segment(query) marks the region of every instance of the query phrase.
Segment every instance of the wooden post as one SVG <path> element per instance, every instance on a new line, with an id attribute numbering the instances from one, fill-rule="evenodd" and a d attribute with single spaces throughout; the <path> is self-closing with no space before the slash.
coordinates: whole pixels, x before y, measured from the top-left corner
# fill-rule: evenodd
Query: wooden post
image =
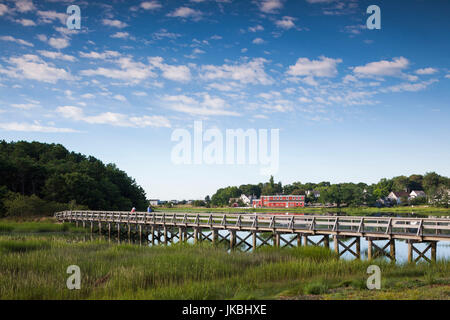
<path id="1" fill-rule="evenodd" d="M 254 230 L 252 233 L 252 249 L 254 252 L 257 248 L 257 234 Z"/>
<path id="2" fill-rule="evenodd" d="M 355 247 L 357 248 L 355 248 L 356 254 L 356 258 L 359 259 L 361 258 L 361 239 L 360 237 L 356 237 Z"/>
<path id="3" fill-rule="evenodd" d="M 368 241 L 368 260 L 372 260 L 373 256 L 373 252 L 372 239 L 369 238 Z"/>
<path id="4" fill-rule="evenodd" d="M 76 222 L 76 227 L 80 226 L 79 225 L 78 219 Z"/>
<path id="5" fill-rule="evenodd" d="M 117 223 L 117 227 L 118 241 L 120 244 L 120 223 Z"/>
<path id="6" fill-rule="evenodd" d="M 396 260 L 396 252 L 395 239 L 390 239 L 390 253 L 391 261 L 395 262 Z"/>
<path id="7" fill-rule="evenodd" d="M 339 240 L 337 235 L 334 235 L 333 238 L 334 245 L 334 249 L 335 253 L 337 253 L 339 256 Z"/>
<path id="8" fill-rule="evenodd" d="M 408 240 L 408 262 L 411 263 L 413 262 L 413 251 L 412 247 L 413 245 L 411 240 Z"/>
<path id="9" fill-rule="evenodd" d="M 302 235 L 303 241 L 303 246 L 307 246 L 308 245 L 308 241 L 306 240 L 308 240 L 308 236 L 304 234 Z"/>
<path id="10" fill-rule="evenodd" d="M 216 229 L 212 229 L 212 241 L 213 245 L 217 245 L 218 243 L 218 230 Z"/>
<path id="11" fill-rule="evenodd" d="M 301 234 L 297 234 L 297 247 L 301 247 L 302 243 L 302 241 Z"/>
<path id="12" fill-rule="evenodd" d="M 275 240 L 274 247 L 275 247 L 279 248 L 280 246 L 280 235 L 279 233 L 275 233 Z"/>
<path id="13" fill-rule="evenodd" d="M 139 242 L 141 246 L 142 244 L 142 226 L 143 225 L 139 224 Z"/>
<path id="14" fill-rule="evenodd" d="M 151 242 L 152 246 L 155 245 L 155 229 L 154 225 L 151 225 Z"/>
<path id="15" fill-rule="evenodd" d="M 437 250 L 437 243 L 438 242 L 434 241 L 430 243 L 431 245 L 431 260 L 432 262 L 436 262 Z"/>
<path id="16" fill-rule="evenodd" d="M 100 237 L 101 235 L 101 231 L 102 225 L 100 221 L 98 224 L 99 232 Z"/>
<path id="17" fill-rule="evenodd" d="M 84 220 L 83 220 L 82 224 L 84 229 L 85 227 L 86 229 L 86 224 Z"/>
<path id="18" fill-rule="evenodd" d="M 198 228 L 194 228 L 194 244 L 197 244 L 198 242 Z"/>
<path id="19" fill-rule="evenodd" d="M 328 235 L 324 235 L 323 237 L 324 247 L 329 249 L 329 237 Z"/>
<path id="20" fill-rule="evenodd" d="M 183 242 L 183 231 L 182 227 L 179 227 L 178 230 L 178 240 L 180 243 Z"/>
<path id="21" fill-rule="evenodd" d="M 183 231 L 183 241 L 186 242 L 187 242 L 188 238 L 187 234 L 188 236 L 187 228 L 184 228 Z"/>
<path id="22" fill-rule="evenodd" d="M 167 237 L 167 228 L 164 224 L 163 231 L 164 241 L 164 245 L 167 245 L 168 244 Z"/>
<path id="23" fill-rule="evenodd" d="M 111 223 L 108 223 L 108 238 L 110 241 L 111 237 Z"/>
<path id="24" fill-rule="evenodd" d="M 128 239 L 130 243 L 131 241 L 131 226 L 128 222 L 127 226 L 128 224 Z"/>
<path id="25" fill-rule="evenodd" d="M 93 221 L 91 221 L 90 226 L 90 231 L 92 235 L 93 232 Z"/>
<path id="26" fill-rule="evenodd" d="M 237 231 L 233 230 L 228 231 L 230 232 L 230 249 L 233 250 L 234 250 L 236 239 L 236 232 Z"/>

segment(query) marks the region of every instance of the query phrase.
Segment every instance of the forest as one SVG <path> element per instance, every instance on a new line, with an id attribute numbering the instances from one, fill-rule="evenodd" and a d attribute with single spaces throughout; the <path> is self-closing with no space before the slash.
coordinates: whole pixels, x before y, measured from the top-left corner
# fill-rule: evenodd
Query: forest
<path id="1" fill-rule="evenodd" d="M 94 157 L 68 151 L 65 147 L 59 144 L 52 144 L 20 141 L 16 142 L 7 142 L 3 140 L 0 144 L 0 216 L 52 215 L 56 211 L 71 209 L 111 210 L 130 210 L 133 206 L 138 210 L 144 210 L 147 206 L 146 195 L 142 187 L 132 178 L 113 164 L 105 164 Z"/>

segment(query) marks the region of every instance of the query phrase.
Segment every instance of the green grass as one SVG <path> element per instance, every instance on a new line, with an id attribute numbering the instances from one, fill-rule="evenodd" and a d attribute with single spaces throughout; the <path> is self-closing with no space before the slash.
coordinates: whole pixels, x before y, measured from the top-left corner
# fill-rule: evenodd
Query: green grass
<path id="1" fill-rule="evenodd" d="M 25 235 L 15 232 L 0 235 L 0 299 L 235 299 L 282 299 L 286 298 L 309 299 L 380 299 L 413 298 L 450 299 L 450 262 L 440 261 L 434 264 L 396 265 L 376 260 L 382 271 L 382 289 L 378 291 L 368 290 L 365 286 L 367 268 L 372 262 L 339 260 L 333 252 L 321 247 L 306 247 L 283 249 L 264 247 L 253 253 L 233 252 L 204 243 L 196 245 L 183 244 L 149 247 L 96 240 L 87 242 L 67 238 L 64 234 L 56 233 L 52 235 Z M 66 286 L 68 265 L 78 265 L 81 270 L 81 290 L 68 290 Z"/>
<path id="2" fill-rule="evenodd" d="M 20 222 L 9 220 L 0 220 L 0 234 L 5 233 L 36 233 L 75 232 L 85 232 L 84 228 L 76 228 L 73 224 L 67 223 L 56 223 L 56 221 L 48 220 L 41 222 L 34 221 Z"/>

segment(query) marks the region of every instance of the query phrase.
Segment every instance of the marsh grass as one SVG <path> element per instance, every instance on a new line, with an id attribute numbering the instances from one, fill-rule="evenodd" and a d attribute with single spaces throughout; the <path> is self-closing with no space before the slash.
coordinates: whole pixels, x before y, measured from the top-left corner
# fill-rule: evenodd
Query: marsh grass
<path id="1" fill-rule="evenodd" d="M 262 299 L 271 299 L 283 296 L 311 295 L 322 296 L 340 288 L 365 293 L 366 269 L 370 263 L 366 261 L 353 261 L 339 260 L 332 251 L 319 247 L 307 247 L 279 249 L 265 246 L 253 253 L 233 252 L 205 243 L 194 245 L 180 243 L 169 246 L 148 247 L 129 244 L 115 244 L 100 240 L 86 242 L 73 240 L 69 242 L 66 236 L 58 234 L 43 236 L 38 234 L 25 236 L 14 233 L 0 235 L 0 299 Z M 444 261 L 431 265 L 394 265 L 379 261 L 387 289 L 395 289 L 400 284 L 408 283 L 414 288 L 422 287 L 432 283 L 448 283 L 450 271 L 449 263 Z M 81 270 L 81 290 L 67 290 L 66 285 L 67 275 L 66 270 L 69 265 L 78 265 Z"/>

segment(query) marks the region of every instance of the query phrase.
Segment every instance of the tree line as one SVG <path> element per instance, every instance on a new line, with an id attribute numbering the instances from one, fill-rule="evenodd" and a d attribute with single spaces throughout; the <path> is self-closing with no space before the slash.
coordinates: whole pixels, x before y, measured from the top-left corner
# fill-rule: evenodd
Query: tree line
<path id="1" fill-rule="evenodd" d="M 450 179 L 433 172 L 429 172 L 424 175 L 416 174 L 408 176 L 398 176 L 390 179 L 384 178 L 377 183 L 372 184 L 360 183 L 344 183 L 332 184 L 326 181 L 318 183 L 306 183 L 296 182 L 289 184 L 283 186 L 281 182 L 275 183 L 272 175 L 267 183 L 250 184 L 246 184 L 238 186 L 230 186 L 218 189 L 211 197 L 211 204 L 215 206 L 225 206 L 229 204 L 229 199 L 238 197 L 244 194 L 248 196 L 253 195 L 258 198 L 262 195 L 306 195 L 307 191 L 318 191 L 321 196 L 316 198 L 311 192 L 305 199 L 307 203 L 329 203 L 336 204 L 339 208 L 341 205 L 352 206 L 360 206 L 362 205 L 373 206 L 377 205 L 377 200 L 382 199 L 388 196 L 390 192 L 421 190 L 425 192 L 428 197 L 421 199 L 415 199 L 414 203 L 428 202 L 438 206 L 448 207 L 449 201 Z"/>
<path id="2" fill-rule="evenodd" d="M 0 216 L 11 216 L 51 214 L 56 211 L 70 209 L 113 210 L 129 210 L 134 206 L 138 210 L 145 210 L 148 204 L 143 188 L 137 185 L 136 181 L 113 164 L 105 164 L 94 157 L 68 151 L 65 147 L 59 144 L 52 144 L 20 141 L 16 142 L 7 142 L 3 140 L 0 144 Z"/>

